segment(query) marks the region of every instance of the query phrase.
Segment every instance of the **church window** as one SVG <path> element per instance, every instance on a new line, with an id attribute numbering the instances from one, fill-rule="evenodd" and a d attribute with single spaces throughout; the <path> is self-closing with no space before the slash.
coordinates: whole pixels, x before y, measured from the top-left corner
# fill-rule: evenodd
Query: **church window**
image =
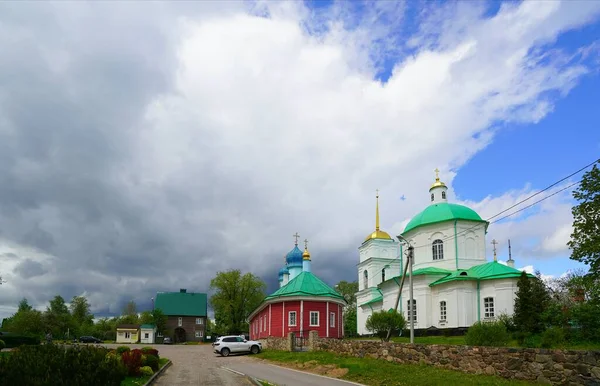
<path id="1" fill-rule="evenodd" d="M 407 301 L 408 321 L 410 321 L 411 315 L 412 314 L 413 323 L 417 321 L 417 310 L 416 301 L 417 300 L 413 299 L 413 306 L 411 310 L 410 300 Z"/>
<path id="2" fill-rule="evenodd" d="M 335 327 L 335 313 L 331 312 L 330 315 L 330 327 L 333 328 Z"/>
<path id="3" fill-rule="evenodd" d="M 443 255 L 443 241 L 438 239 L 432 243 L 432 246 L 433 260 L 440 260 L 444 258 Z"/>
<path id="4" fill-rule="evenodd" d="M 445 321 L 447 320 L 446 307 L 446 301 L 441 301 L 440 304 L 440 321 Z"/>
<path id="5" fill-rule="evenodd" d="M 366 269 L 363 274 L 364 278 L 364 287 L 365 289 L 368 288 L 368 273 Z"/>
<path id="6" fill-rule="evenodd" d="M 434 195 L 435 194 L 431 193 L 431 200 L 433 203 L 434 199 Z"/>
<path id="7" fill-rule="evenodd" d="M 288 325 L 291 326 L 296 326 L 296 311 L 291 311 L 289 312 L 289 316 Z"/>
<path id="8" fill-rule="evenodd" d="M 495 316 L 494 298 L 492 297 L 485 297 L 484 300 L 485 318 L 494 318 Z"/>
<path id="9" fill-rule="evenodd" d="M 386 268 L 382 269 L 382 282 L 386 281 L 385 280 L 385 269 Z"/>
<path id="10" fill-rule="evenodd" d="M 446 192 L 444 191 L 442 191 L 442 199 L 446 199 Z"/>
<path id="11" fill-rule="evenodd" d="M 319 312 L 317 311 L 311 311 L 310 314 L 310 326 L 319 326 Z"/>

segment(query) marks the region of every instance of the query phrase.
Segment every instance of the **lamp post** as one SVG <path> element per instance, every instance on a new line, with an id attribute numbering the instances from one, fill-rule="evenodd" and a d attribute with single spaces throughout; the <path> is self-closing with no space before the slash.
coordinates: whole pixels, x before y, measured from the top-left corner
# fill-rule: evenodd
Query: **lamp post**
<path id="1" fill-rule="evenodd" d="M 410 244 L 407 240 L 400 235 L 395 237 L 397 237 L 400 242 L 403 242 L 408 245 L 407 267 L 409 274 L 409 301 L 408 312 L 410 331 L 410 344 L 414 343 L 414 305 L 412 272 L 414 248 Z M 397 309 L 399 300 L 402 290 L 402 286 L 404 281 L 403 279 L 401 285 L 399 292 L 396 303 L 396 309 Z M 403 278 L 404 280 L 405 274 L 403 271 Z"/>

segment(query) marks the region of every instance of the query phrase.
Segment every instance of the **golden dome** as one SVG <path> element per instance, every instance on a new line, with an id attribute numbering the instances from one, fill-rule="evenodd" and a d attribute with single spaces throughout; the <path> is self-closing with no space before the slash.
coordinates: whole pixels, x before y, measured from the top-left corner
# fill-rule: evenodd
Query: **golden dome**
<path id="1" fill-rule="evenodd" d="M 308 241 L 309 240 L 305 239 L 305 249 L 302 255 L 303 260 L 310 260 L 310 254 L 307 248 Z"/>
<path id="2" fill-rule="evenodd" d="M 436 179 L 435 181 L 430 188 L 430 190 L 439 187 L 443 187 L 447 188 L 447 187 L 444 182 L 440 181 L 439 175 L 439 171 L 436 167 L 435 171 L 436 173 Z"/>
<path id="3" fill-rule="evenodd" d="M 365 241 L 367 241 L 371 239 L 392 239 L 389 234 L 384 231 L 378 230 L 376 230 L 366 237 Z"/>
<path id="4" fill-rule="evenodd" d="M 377 189 L 376 202 L 376 227 L 375 231 L 370 234 L 366 237 L 365 242 L 372 239 L 392 239 L 389 234 L 385 232 L 380 230 L 379 221 L 379 213 L 378 198 L 379 198 L 378 194 L 378 190 Z"/>

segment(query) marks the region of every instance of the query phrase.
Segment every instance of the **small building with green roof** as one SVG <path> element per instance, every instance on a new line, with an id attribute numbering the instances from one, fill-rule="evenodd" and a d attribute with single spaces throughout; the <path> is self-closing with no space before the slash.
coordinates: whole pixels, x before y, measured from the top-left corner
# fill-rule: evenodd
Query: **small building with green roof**
<path id="1" fill-rule="evenodd" d="M 412 217 L 396 241 L 379 229 L 379 206 L 377 200 L 376 221 L 376 230 L 360 245 L 358 270 L 359 290 L 357 294 L 357 318 L 359 334 L 369 334 L 365 327 L 367 318 L 374 312 L 394 307 L 405 265 L 407 242 L 413 247 L 413 277 L 414 301 L 410 312 L 408 280 L 404 284 L 398 308 L 408 321 L 412 318 L 417 329 L 441 328 L 465 328 L 478 321 L 493 320 L 502 314 L 513 315 L 518 280 L 522 272 L 514 268 L 514 261 L 510 255 L 506 264 L 496 261 L 496 240 L 491 243 L 485 241 L 489 223 L 474 210 L 466 206 L 448 202 L 448 188 L 437 176 L 429 191 L 430 204 Z M 488 245 L 493 251 L 493 261 L 489 261 L 485 250 Z"/>
<path id="2" fill-rule="evenodd" d="M 200 342 L 204 340 L 206 328 L 207 312 L 207 295 L 203 293 L 188 292 L 187 289 L 180 289 L 179 292 L 161 292 L 157 293 L 154 305 L 154 309 L 160 309 L 167 317 L 166 329 L 168 336 L 172 338 L 174 343 L 179 343 L 189 341 L 195 341 Z"/>
<path id="3" fill-rule="evenodd" d="M 310 271 L 310 265 L 305 262 L 310 262 L 310 254 L 305 243 L 302 270 L 297 275 L 281 286 L 278 290 L 267 296 L 261 304 L 249 316 L 250 335 L 251 339 L 263 339 L 270 336 L 279 337 L 285 337 L 292 331 L 298 336 L 308 336 L 308 331 L 317 331 L 320 337 L 343 338 L 343 310 L 347 303 L 343 296 L 324 282 Z"/>

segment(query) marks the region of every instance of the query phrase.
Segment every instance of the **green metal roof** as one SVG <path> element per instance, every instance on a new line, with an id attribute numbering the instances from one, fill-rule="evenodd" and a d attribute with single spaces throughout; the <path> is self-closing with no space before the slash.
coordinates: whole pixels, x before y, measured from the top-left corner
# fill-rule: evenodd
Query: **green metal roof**
<path id="1" fill-rule="evenodd" d="M 161 309 L 164 314 L 168 316 L 207 316 L 207 295 L 204 293 L 193 293 L 183 292 L 165 292 L 157 293 L 155 303 L 155 308 Z"/>
<path id="2" fill-rule="evenodd" d="M 155 328 L 154 324 L 142 324 L 140 327 L 140 329 L 153 329 Z"/>
<path id="3" fill-rule="evenodd" d="M 297 276 L 284 286 L 280 288 L 275 292 L 264 299 L 268 300 L 281 297 L 306 296 L 319 297 L 328 297 L 338 299 L 345 300 L 343 296 L 322 281 L 310 272 L 303 271 Z"/>
<path id="4" fill-rule="evenodd" d="M 454 281 L 475 280 L 481 281 L 482 280 L 488 280 L 508 278 L 517 278 L 521 276 L 522 271 L 494 261 L 480 265 L 474 266 L 466 270 L 461 270 L 455 271 L 448 275 L 430 284 L 432 286 Z M 526 274 L 530 277 L 534 277 L 532 274 Z"/>
<path id="5" fill-rule="evenodd" d="M 381 295 L 367 302 L 362 304 L 361 306 L 368 305 L 376 303 L 383 301 L 383 296 Z"/>
<path id="6" fill-rule="evenodd" d="M 404 229 L 403 234 L 421 226 L 453 220 L 463 220 L 481 222 L 487 223 L 473 210 L 465 206 L 449 203 L 438 203 L 429 206 L 421 212 L 414 216 Z"/>
<path id="7" fill-rule="evenodd" d="M 413 271 L 413 276 L 418 275 L 447 275 L 451 273 L 451 271 L 445 269 L 433 267 L 424 267 L 426 268 L 421 268 Z"/>

